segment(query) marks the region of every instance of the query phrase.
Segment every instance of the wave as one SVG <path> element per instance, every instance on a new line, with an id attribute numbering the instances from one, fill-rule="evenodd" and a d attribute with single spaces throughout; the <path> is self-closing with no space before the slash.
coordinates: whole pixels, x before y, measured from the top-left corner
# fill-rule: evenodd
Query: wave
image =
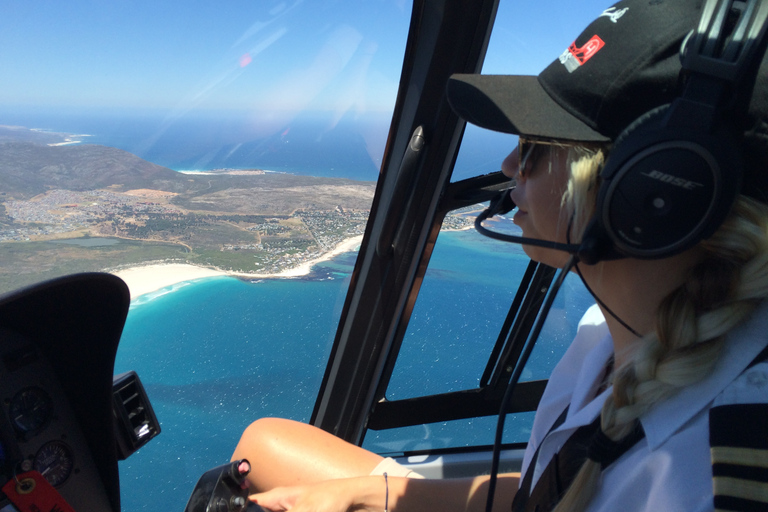
<path id="1" fill-rule="evenodd" d="M 185 281 L 179 282 L 159 289 L 139 296 L 132 300 L 130 304 L 130 309 L 148 304 L 162 297 L 180 290 L 189 286 L 206 280 L 215 279 L 211 277 L 206 277 Z"/>

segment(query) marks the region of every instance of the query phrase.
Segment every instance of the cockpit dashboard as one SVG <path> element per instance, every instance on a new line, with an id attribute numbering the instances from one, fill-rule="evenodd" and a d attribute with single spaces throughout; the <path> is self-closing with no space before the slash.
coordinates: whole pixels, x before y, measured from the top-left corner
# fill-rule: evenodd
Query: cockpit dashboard
<path id="1" fill-rule="evenodd" d="M 0 486 L 12 496 L 15 490 L 33 495 L 36 491 L 23 488 L 24 476 L 33 471 L 40 473 L 73 510 L 80 511 L 120 511 L 118 461 L 159 433 L 159 426 L 136 375 L 132 372 L 113 378 L 114 360 L 130 300 L 127 287 L 121 280 L 111 275 L 94 273 L 69 276 L 44 283 L 0 297 L 0 435 Z M 0 496 L 0 511 L 19 510 L 4 491 Z"/>

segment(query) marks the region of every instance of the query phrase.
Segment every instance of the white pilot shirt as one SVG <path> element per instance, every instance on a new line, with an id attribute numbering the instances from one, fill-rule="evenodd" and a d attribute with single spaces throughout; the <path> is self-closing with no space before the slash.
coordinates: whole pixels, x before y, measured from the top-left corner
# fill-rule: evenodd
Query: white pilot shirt
<path id="1" fill-rule="evenodd" d="M 768 403 L 768 362 L 757 364 L 746 372 L 744 370 L 768 343 L 768 305 L 763 304 L 752 317 L 729 334 L 721 356 L 712 373 L 703 381 L 658 404 L 640 418 L 646 436 L 603 472 L 600 486 L 587 511 L 592 512 L 640 512 L 713 511 L 712 475 L 709 442 L 708 411 L 712 406 L 741 403 Z M 589 424 L 599 415 L 604 400 L 610 395 L 612 387 L 593 398 L 603 379 L 606 365 L 612 353 L 612 341 L 603 317 L 596 305 L 589 309 L 580 322 L 576 337 L 554 370 L 538 407 L 522 468 L 524 475 L 537 448 L 545 436 L 534 470 L 532 489 L 552 457 L 577 428 Z M 547 436 L 552 425 L 569 403 L 570 407 L 565 422 Z"/>

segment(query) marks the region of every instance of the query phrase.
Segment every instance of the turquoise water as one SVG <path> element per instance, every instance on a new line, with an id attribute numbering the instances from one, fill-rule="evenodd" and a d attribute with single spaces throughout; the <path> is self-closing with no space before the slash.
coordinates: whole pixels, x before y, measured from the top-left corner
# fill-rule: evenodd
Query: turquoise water
<path id="1" fill-rule="evenodd" d="M 181 510 L 198 478 L 208 469 L 227 461 L 243 429 L 257 417 L 271 415 L 308 421 L 332 342 L 347 282 L 337 271 L 318 279 L 266 280 L 254 284 L 231 278 L 204 279 L 133 305 L 118 352 L 116 373 L 134 368 L 142 379 L 162 426 L 162 434 L 120 466 L 123 510 Z"/>
<path id="2" fill-rule="evenodd" d="M 315 267 L 311 275 L 300 279 L 266 279 L 253 282 L 224 277 L 181 283 L 134 300 L 118 353 L 115 372 L 138 371 L 162 425 L 162 434 L 120 465 L 122 509 L 128 512 L 182 510 L 197 479 L 207 470 L 227 461 L 244 428 L 260 416 L 279 416 L 305 421 L 310 417 L 335 334 L 356 254 L 347 253 Z M 410 322 L 388 392 L 393 399 L 476 387 L 528 260 L 519 246 L 488 240 L 471 231 L 441 233 Z M 225 148 L 213 158 L 210 122 L 180 124 L 149 148 L 142 143 L 157 120 L 126 119 L 117 131 L 109 118 L 83 118 L 78 125 L 68 116 L 60 125 L 56 119 L 41 119 L 39 126 L 94 135 L 87 141 L 128 150 L 155 163 L 178 169 L 205 169 L 217 167 L 257 167 L 301 174 L 376 180 L 380 161 L 361 149 L 358 126 L 344 122 L 320 143 L 312 123 L 293 126 L 290 155 L 279 150 L 285 145 L 264 141 L 236 153 Z M 382 451 L 492 443 L 495 417 L 448 424 L 367 434 L 364 446 Z M 579 287 L 568 281 L 553 309 L 550 322 L 523 379 L 546 377 L 567 343 L 589 299 Z M 455 169 L 454 180 L 497 170 L 510 145 L 495 135 L 468 130 Z M 508 419 L 510 441 L 526 441 L 532 414 Z"/>
<path id="3" fill-rule="evenodd" d="M 268 279 L 251 282 L 225 277 L 209 278 L 168 288 L 134 300 L 119 349 L 115 373 L 135 369 L 143 381 L 162 426 L 162 433 L 120 466 L 123 510 L 181 510 L 198 478 L 207 470 L 227 461 L 243 429 L 258 416 L 278 416 L 308 421 L 332 344 L 356 254 L 347 253 L 314 268 L 312 274 L 302 279 Z M 516 246 L 490 241 L 472 231 L 441 233 L 393 377 L 391 390 L 400 397 L 472 387 L 476 384 L 528 260 Z M 383 451 L 420 447 L 425 438 L 436 447 L 469 443 L 491 444 L 494 417 L 456 425 L 421 427 L 402 432 L 370 433 L 365 445 Z M 552 312 L 560 328 L 550 330 L 526 378 L 539 378 L 539 373 L 547 374 L 567 343 L 584 308 L 582 291 L 566 285 Z M 525 440 L 531 415 L 509 421 L 519 440 Z M 405 434 L 410 439 L 407 445 L 396 440 Z"/>
<path id="4" fill-rule="evenodd" d="M 519 246 L 487 239 L 473 230 L 459 232 L 441 233 L 409 324 L 387 391 L 387 399 L 394 400 L 477 388 L 529 260 Z M 566 279 L 555 300 L 531 357 L 521 376 L 522 381 L 547 379 L 575 334 L 576 328 L 585 310 L 593 301 L 576 276 L 572 275 Z M 497 420 L 496 416 L 367 433 L 364 447 L 380 453 L 492 444 Z M 534 413 L 521 413 L 507 417 L 504 439 L 507 443 L 528 442 Z"/>

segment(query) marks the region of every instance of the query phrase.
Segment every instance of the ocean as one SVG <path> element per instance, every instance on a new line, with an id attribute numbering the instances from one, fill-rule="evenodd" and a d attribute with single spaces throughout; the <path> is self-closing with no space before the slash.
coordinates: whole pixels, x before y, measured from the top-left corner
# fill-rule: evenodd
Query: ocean
<path id="1" fill-rule="evenodd" d="M 126 512 L 182 510 L 198 478 L 208 469 L 227 462 L 244 428 L 258 417 L 275 416 L 307 421 L 311 414 L 334 336 L 357 253 L 350 252 L 318 265 L 305 278 L 244 280 L 223 276 L 182 283 L 133 300 L 118 352 L 115 373 L 137 370 L 162 426 L 162 433 L 120 465 L 122 508 Z M 58 116 L 48 113 L 38 116 L 6 116 L 3 123 L 87 135 L 82 141 L 114 146 L 175 170 L 205 170 L 215 168 L 259 168 L 307 175 L 376 180 L 387 133 L 387 122 L 363 124 L 356 119 L 343 119 L 332 126 L 322 119 L 299 119 L 287 129 L 258 139 L 242 140 L 243 118 L 206 116 L 169 123 L 167 114 L 104 114 L 61 112 Z M 394 399 L 476 387 L 528 259 L 517 246 L 491 241 L 471 230 L 441 233 L 387 393 Z M 495 418 L 367 434 L 364 446 L 379 451 L 492 443 Z M 569 277 L 554 307 L 540 344 L 523 379 L 545 378 L 572 337 L 581 315 L 591 301 L 579 284 Z M 468 128 L 453 180 L 496 170 L 515 142 L 507 137 Z M 526 441 L 532 419 L 532 413 L 509 419 L 505 441 Z"/>
<path id="2" fill-rule="evenodd" d="M 369 181 L 377 181 L 388 133 L 390 118 L 383 116 L 356 117 L 351 114 L 338 119 L 322 114 L 306 114 L 293 119 L 289 126 L 274 130 L 265 129 L 250 116 L 240 112 L 218 111 L 203 113 L 182 113 L 173 111 L 131 110 L 126 111 L 65 108 L 5 108 L 0 111 L 0 124 L 22 126 L 46 131 L 85 135 L 78 138 L 84 143 L 101 144 L 125 150 L 153 163 L 177 170 L 207 170 L 219 168 L 249 169 L 254 168 L 323 177 L 335 177 Z M 516 138 L 510 135 L 490 132 L 470 125 L 466 131 L 453 175 L 456 180 L 499 170 L 501 161 L 516 146 Z"/>
<path id="3" fill-rule="evenodd" d="M 136 301 L 131 309 L 118 352 L 116 372 L 136 370 L 141 378 L 161 423 L 162 433 L 129 459 L 120 463 L 122 510 L 182 510 L 196 481 L 205 471 L 228 461 L 241 432 L 252 421 L 261 416 L 277 416 L 305 420 L 309 418 L 332 341 L 347 281 L 337 270 L 319 270 L 307 279 L 268 280 L 252 283 L 228 277 L 203 279 L 192 283 L 183 283 Z M 337 276 L 331 279 L 319 278 L 320 273 Z M 346 254 L 338 260 L 344 262 L 352 259 Z"/>
<path id="4" fill-rule="evenodd" d="M 118 352 L 116 372 L 136 370 L 143 381 L 163 428 L 160 435 L 119 466 L 124 511 L 181 509 L 201 473 L 227 461 L 243 429 L 258 417 L 275 416 L 304 421 L 309 420 L 335 332 L 356 254 L 351 251 L 314 267 L 311 275 L 297 279 L 267 279 L 250 282 L 228 277 L 208 278 L 180 284 L 137 299 L 133 303 Z M 469 388 L 476 385 L 528 259 L 518 250 L 502 251 L 473 231 L 442 232 L 390 385 L 392 399 Z M 496 418 L 485 418 L 469 421 L 416 427 L 398 432 L 369 432 L 364 446 L 379 451 L 492 443 Z M 548 341 L 537 348 L 523 379 L 545 378 L 570 340 L 584 308 L 586 293 L 569 277 L 553 309 L 554 324 L 548 323 L 543 338 Z M 505 442 L 526 441 L 532 419 L 532 413 L 509 418 Z"/>

